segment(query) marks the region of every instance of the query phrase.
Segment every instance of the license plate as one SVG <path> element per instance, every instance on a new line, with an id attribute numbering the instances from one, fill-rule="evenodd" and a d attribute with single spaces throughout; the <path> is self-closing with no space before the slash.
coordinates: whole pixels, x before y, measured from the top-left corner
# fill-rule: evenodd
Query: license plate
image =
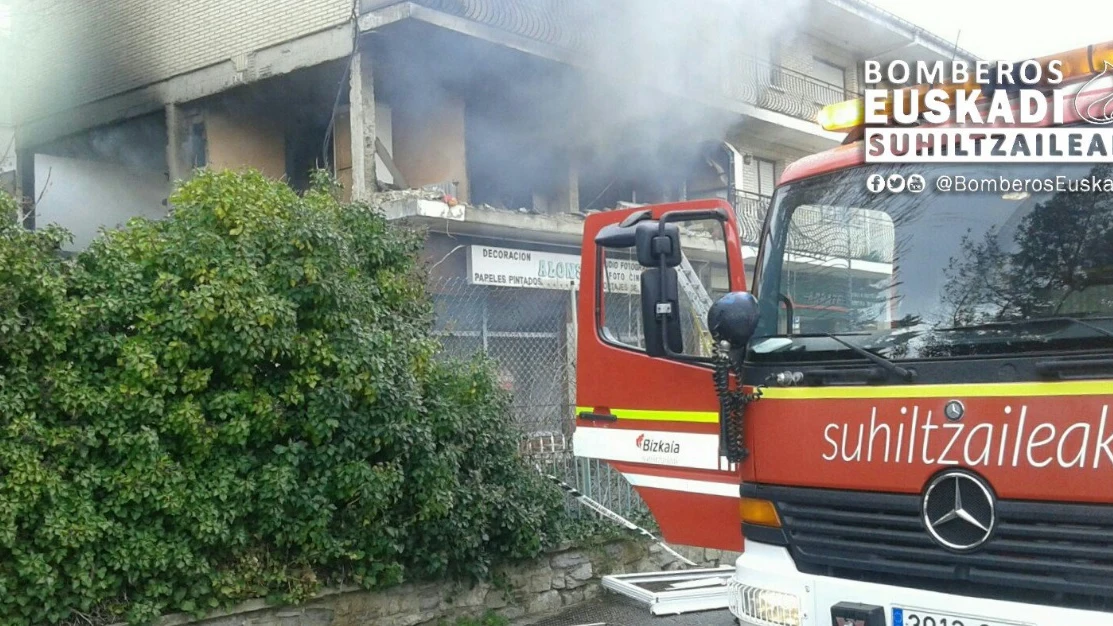
<path id="1" fill-rule="evenodd" d="M 931 610 L 915 609 L 899 607 L 893 607 L 892 612 L 892 626 L 1024 626 L 1021 622 L 1010 621 Z"/>

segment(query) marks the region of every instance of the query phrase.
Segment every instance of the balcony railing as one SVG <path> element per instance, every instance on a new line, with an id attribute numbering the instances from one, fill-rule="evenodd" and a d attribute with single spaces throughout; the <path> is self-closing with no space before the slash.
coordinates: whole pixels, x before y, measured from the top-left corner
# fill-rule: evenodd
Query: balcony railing
<path id="1" fill-rule="evenodd" d="M 757 245 L 766 214 L 769 208 L 770 198 L 747 192 L 736 192 L 735 206 L 740 229 L 740 236 L 744 245 Z"/>
<path id="2" fill-rule="evenodd" d="M 729 96 L 760 107 L 809 121 L 814 121 L 820 109 L 827 105 L 856 97 L 856 93 L 842 86 L 832 84 L 800 72 L 760 59 L 747 57 L 740 60 L 734 67 L 734 73 L 727 78 L 724 88 Z"/>
<path id="3" fill-rule="evenodd" d="M 788 235 L 787 246 L 792 253 L 825 257 L 847 258 L 892 264 L 895 250 L 894 228 L 891 220 L 859 210 L 826 210 L 820 207 L 802 206 L 795 211 Z M 763 224 L 770 205 L 770 198 L 746 192 L 736 192 L 735 204 L 742 242 L 746 245 L 758 245 Z"/>

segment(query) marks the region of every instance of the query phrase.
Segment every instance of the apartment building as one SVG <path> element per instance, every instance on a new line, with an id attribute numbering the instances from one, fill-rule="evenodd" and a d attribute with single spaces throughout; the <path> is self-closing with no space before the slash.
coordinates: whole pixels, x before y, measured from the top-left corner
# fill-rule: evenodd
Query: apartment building
<path id="1" fill-rule="evenodd" d="M 626 205 L 718 195 L 736 202 L 750 259 L 774 184 L 786 163 L 842 141 L 814 124 L 819 107 L 859 93 L 860 60 L 971 57 L 965 51 L 861 0 L 360 0 L 54 0 L 15 0 L 13 24 L 19 48 L 18 163 L 23 194 L 37 199 L 35 223 L 57 222 L 74 232 L 74 248 L 85 246 L 101 227 L 114 227 L 134 215 L 162 217 L 172 182 L 200 167 L 252 167 L 301 187 L 313 167 L 332 169 L 356 199 L 377 201 L 391 216 L 428 227 L 427 253 L 438 306 L 438 327 L 448 347 L 462 353 L 484 350 L 503 364 L 504 384 L 515 389 L 522 415 L 542 431 L 568 421 L 574 353 L 570 337 L 583 215 Z M 419 188 L 427 193 L 378 194 L 382 190 Z"/>
<path id="2" fill-rule="evenodd" d="M 11 16 L 10 7 L 6 2 L 0 1 L 0 190 L 11 192 L 15 191 L 15 177 L 16 161 L 14 117 L 12 108 L 13 66 L 10 61 L 14 53 L 11 41 Z"/>
<path id="3" fill-rule="evenodd" d="M 841 140 L 813 124 L 819 106 L 857 93 L 860 60 L 864 58 L 949 58 L 964 51 L 860 0 L 614 2 L 604 10 L 588 0 L 311 0 L 175 2 L 168 0 L 64 0 L 48 3 L 13 0 L 19 91 L 17 107 L 24 193 L 45 192 L 38 220 L 74 222 L 66 197 L 90 178 L 134 182 L 135 199 L 112 215 L 80 217 L 108 225 L 128 213 L 158 215 L 170 183 L 198 167 L 252 167 L 301 185 L 311 167 L 331 167 L 358 197 L 385 185 L 441 185 L 470 208 L 487 205 L 535 215 L 565 214 L 692 194 L 697 144 L 728 140 L 743 158 L 737 181 L 749 199 L 761 203 L 786 162 Z"/>

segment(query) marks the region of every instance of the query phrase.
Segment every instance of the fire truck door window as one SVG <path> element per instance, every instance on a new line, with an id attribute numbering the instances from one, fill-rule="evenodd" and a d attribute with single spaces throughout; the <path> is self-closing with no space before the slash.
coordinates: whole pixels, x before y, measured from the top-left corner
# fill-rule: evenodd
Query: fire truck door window
<path id="1" fill-rule="evenodd" d="M 806 205 L 797 208 L 791 216 L 780 285 L 782 305 L 779 309 L 778 329 L 783 333 L 791 323 L 791 334 L 868 332 L 889 328 L 888 294 L 894 279 L 894 225 L 889 215 L 881 211 L 842 206 L 818 206 Z M 787 318 L 790 305 L 793 319 Z"/>
<path id="2" fill-rule="evenodd" d="M 723 227 L 719 222 L 710 220 L 679 222 L 682 249 L 687 263 L 677 268 L 680 300 L 678 309 L 685 355 L 710 358 L 712 342 L 706 327 L 706 312 L 711 303 L 729 291 L 729 275 Z M 644 268 L 637 263 L 634 249 L 625 249 L 604 249 L 597 280 L 602 301 L 602 311 L 598 321 L 601 336 L 605 341 L 628 348 L 644 350 L 640 277 Z M 601 272 L 604 265 L 607 269 L 606 276 Z"/>

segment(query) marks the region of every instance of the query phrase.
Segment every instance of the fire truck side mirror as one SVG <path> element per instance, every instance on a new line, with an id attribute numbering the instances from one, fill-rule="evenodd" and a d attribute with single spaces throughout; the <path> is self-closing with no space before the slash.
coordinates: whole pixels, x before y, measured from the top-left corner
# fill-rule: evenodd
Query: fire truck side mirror
<path id="1" fill-rule="evenodd" d="M 682 258 L 679 226 L 674 223 L 666 223 L 662 226 L 659 221 L 640 221 L 635 228 L 635 244 L 637 259 L 640 265 L 651 268 L 660 268 L 663 259 L 665 268 L 673 268 L 679 266 Z"/>
<path id="2" fill-rule="evenodd" d="M 663 357 L 683 353 L 683 342 L 681 333 L 677 271 L 672 268 L 650 268 L 643 271 L 641 277 L 641 303 L 645 350 L 650 357 Z"/>

